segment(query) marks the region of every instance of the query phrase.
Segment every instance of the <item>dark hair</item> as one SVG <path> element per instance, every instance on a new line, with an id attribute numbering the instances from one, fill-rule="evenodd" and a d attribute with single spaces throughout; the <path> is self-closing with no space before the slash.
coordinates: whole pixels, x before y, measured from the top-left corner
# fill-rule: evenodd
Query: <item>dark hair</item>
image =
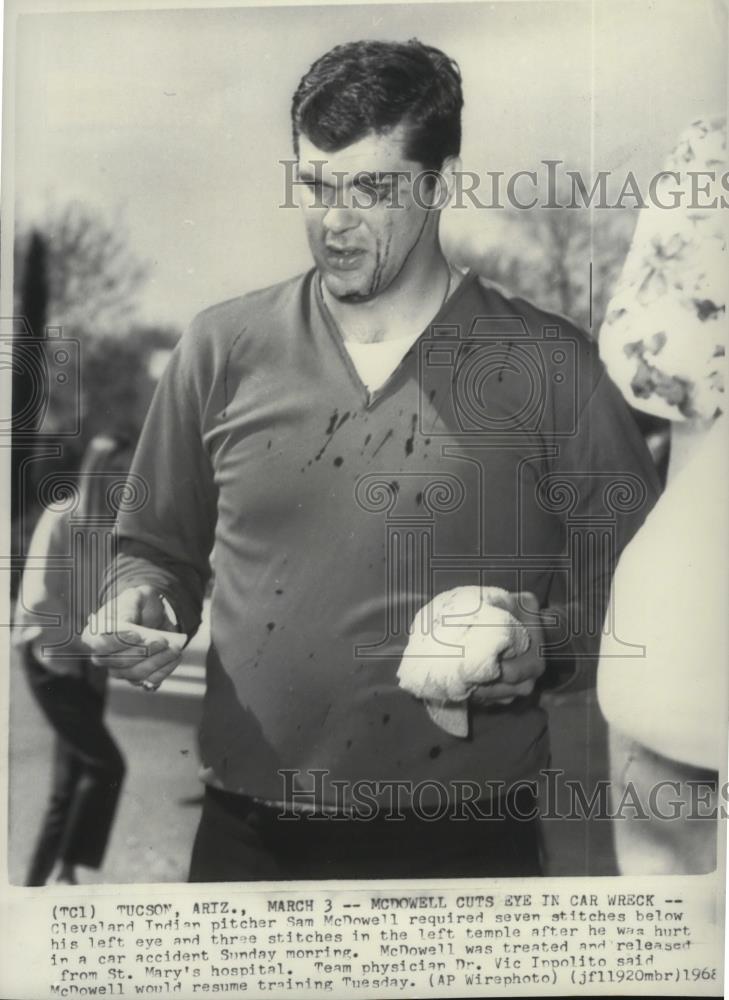
<path id="1" fill-rule="evenodd" d="M 294 149 L 298 156 L 298 138 L 302 133 L 323 151 L 333 152 L 352 144 L 370 133 L 383 134 L 403 123 L 408 129 L 406 156 L 427 169 L 439 170 L 447 156 L 459 154 L 461 138 L 461 110 L 463 103 L 460 72 L 456 62 L 439 50 L 413 39 L 408 42 L 358 41 L 336 46 L 317 60 L 301 80 L 292 100 L 292 118 Z"/>

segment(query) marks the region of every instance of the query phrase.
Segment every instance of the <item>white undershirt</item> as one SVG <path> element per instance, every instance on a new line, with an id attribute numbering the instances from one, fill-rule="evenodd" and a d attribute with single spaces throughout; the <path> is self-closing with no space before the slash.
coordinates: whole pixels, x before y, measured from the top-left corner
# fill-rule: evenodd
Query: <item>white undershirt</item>
<path id="1" fill-rule="evenodd" d="M 344 340 L 345 346 L 361 380 L 370 393 L 382 386 L 398 366 L 403 357 L 420 335 L 421 330 L 409 335 L 378 342 L 360 342 L 352 340 Z M 451 296 L 464 277 L 464 273 L 451 268 L 450 280 L 444 303 Z"/>
<path id="2" fill-rule="evenodd" d="M 404 356 L 421 333 L 417 332 L 409 336 L 391 339 L 379 342 L 365 343 L 354 341 L 345 341 L 346 348 L 361 380 L 370 392 L 380 388 L 395 370 Z"/>

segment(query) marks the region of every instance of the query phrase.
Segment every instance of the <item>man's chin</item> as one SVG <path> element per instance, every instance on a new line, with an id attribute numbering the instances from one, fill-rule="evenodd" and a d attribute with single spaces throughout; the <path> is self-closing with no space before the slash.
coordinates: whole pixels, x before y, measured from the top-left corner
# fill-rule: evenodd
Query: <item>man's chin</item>
<path id="1" fill-rule="evenodd" d="M 369 289 L 365 289 L 361 281 L 348 280 L 337 275 L 333 275 L 328 272 L 322 272 L 322 279 L 329 294 L 334 298 L 343 303 L 356 303 L 365 302 L 375 297 Z"/>

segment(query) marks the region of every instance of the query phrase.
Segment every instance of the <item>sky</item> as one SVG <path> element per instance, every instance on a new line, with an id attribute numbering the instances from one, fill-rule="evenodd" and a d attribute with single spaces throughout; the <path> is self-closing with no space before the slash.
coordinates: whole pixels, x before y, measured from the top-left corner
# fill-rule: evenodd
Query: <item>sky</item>
<path id="1" fill-rule="evenodd" d="M 543 159 L 556 158 L 583 169 L 632 170 L 645 179 L 657 170 L 682 129 L 699 115 L 724 109 L 726 89 L 726 31 L 721 0 L 596 0 L 398 5 L 397 4 L 183 9 L 21 14 L 17 22 L 14 168 L 17 214 L 28 220 L 41 219 L 49 204 L 78 199 L 125 229 L 133 252 L 150 263 L 150 278 L 140 299 L 141 320 L 184 327 L 197 311 L 215 302 L 281 280 L 308 267 L 309 257 L 297 209 L 281 209 L 285 177 L 279 161 L 290 156 L 289 104 L 298 80 L 315 58 L 336 43 L 357 38 L 420 39 L 441 48 L 459 61 L 465 89 L 463 166 L 475 171 L 535 169 Z M 496 212 L 482 211 L 448 215 L 445 231 L 478 233 L 478 238 L 497 245 L 501 228 Z"/>

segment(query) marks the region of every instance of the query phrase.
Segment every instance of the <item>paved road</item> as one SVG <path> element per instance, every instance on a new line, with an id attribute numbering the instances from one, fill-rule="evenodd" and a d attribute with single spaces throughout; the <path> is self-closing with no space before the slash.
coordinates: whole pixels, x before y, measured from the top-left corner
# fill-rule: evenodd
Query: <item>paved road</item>
<path id="1" fill-rule="evenodd" d="M 111 685 L 108 721 L 127 759 L 128 774 L 104 868 L 98 873 L 83 871 L 83 880 L 110 883 L 184 882 L 199 811 L 201 786 L 197 777 L 196 724 L 200 713 L 206 632 L 202 629 L 176 672 L 157 694 L 149 694 L 123 683 Z M 22 883 L 25 866 L 40 819 L 49 785 L 52 742 L 48 728 L 30 696 L 21 671 L 15 667 L 11 676 L 10 786 L 10 840 L 9 863 L 11 882 Z M 552 698 L 549 706 L 554 768 L 563 768 L 569 777 L 581 779 L 587 786 L 605 773 L 605 731 L 592 692 Z M 612 874 L 613 866 L 609 823 L 559 820 L 544 823 L 550 875 Z"/>

